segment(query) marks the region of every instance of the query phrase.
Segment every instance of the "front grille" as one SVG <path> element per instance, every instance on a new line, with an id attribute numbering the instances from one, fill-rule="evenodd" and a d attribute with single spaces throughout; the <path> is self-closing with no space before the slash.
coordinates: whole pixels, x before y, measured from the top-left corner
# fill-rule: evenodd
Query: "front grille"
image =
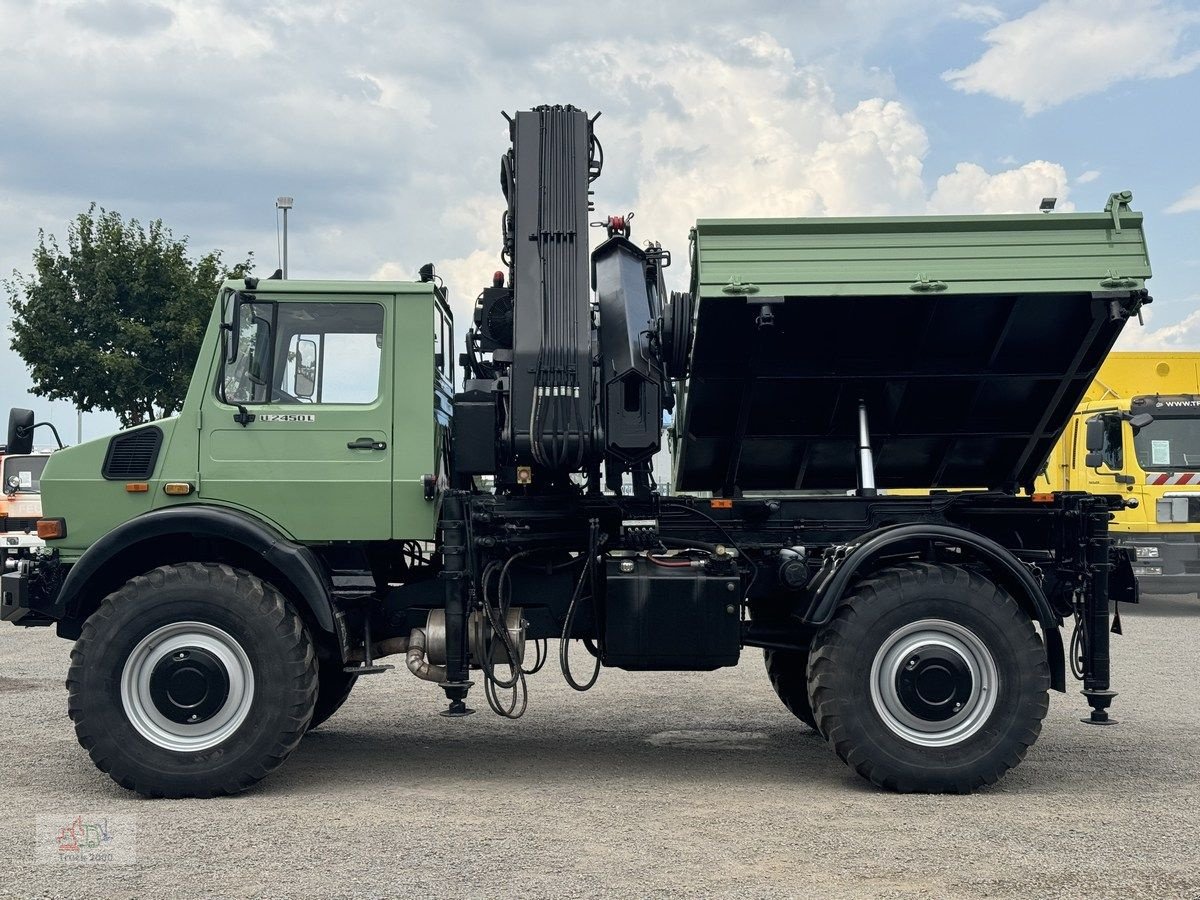
<path id="1" fill-rule="evenodd" d="M 0 517 L 0 533 L 23 533 L 25 532 L 36 533 L 36 518 L 7 517 Z"/>
<path id="2" fill-rule="evenodd" d="M 103 478 L 110 480 L 146 480 L 153 474 L 162 440 L 162 430 L 153 426 L 134 431 L 118 434 L 110 440 L 101 471 Z"/>

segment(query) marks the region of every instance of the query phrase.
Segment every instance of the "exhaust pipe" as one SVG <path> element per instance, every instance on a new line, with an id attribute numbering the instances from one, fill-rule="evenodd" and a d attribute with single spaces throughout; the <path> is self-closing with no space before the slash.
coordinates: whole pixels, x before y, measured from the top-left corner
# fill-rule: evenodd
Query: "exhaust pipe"
<path id="1" fill-rule="evenodd" d="M 426 635 L 424 629 L 416 628 L 411 633 L 407 641 L 407 667 L 412 674 L 421 679 L 437 683 L 444 683 L 447 679 L 447 667 L 432 665 L 426 658 Z"/>

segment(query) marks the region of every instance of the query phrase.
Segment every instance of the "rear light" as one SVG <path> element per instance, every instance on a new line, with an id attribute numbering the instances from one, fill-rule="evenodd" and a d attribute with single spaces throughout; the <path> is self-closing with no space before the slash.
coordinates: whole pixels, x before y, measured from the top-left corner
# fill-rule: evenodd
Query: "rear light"
<path id="1" fill-rule="evenodd" d="M 58 518 L 54 519 L 39 519 L 37 522 L 37 531 L 38 537 L 44 540 L 60 539 L 66 537 L 67 532 L 64 519 Z"/>

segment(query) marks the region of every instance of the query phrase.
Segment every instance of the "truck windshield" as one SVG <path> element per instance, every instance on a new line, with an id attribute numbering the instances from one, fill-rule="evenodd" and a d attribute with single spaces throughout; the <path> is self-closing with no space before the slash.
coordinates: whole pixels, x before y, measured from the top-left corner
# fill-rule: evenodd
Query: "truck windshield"
<path id="1" fill-rule="evenodd" d="M 1153 422 L 1136 433 L 1134 437 L 1134 445 L 1137 461 L 1142 469 L 1148 471 L 1172 471 L 1184 469 L 1200 469 L 1200 417 L 1156 417 Z"/>
<path id="2" fill-rule="evenodd" d="M 2 466 L 3 479 L 2 484 L 8 485 L 10 477 L 16 476 L 17 480 L 17 491 L 28 493 L 40 493 L 40 479 L 49 456 L 10 456 L 4 458 Z"/>

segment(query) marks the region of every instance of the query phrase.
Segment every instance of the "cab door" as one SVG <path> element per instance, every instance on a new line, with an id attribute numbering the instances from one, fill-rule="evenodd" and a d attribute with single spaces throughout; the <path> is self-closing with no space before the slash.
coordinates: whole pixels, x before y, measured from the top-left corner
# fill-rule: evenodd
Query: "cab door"
<path id="1" fill-rule="evenodd" d="M 239 506 L 271 521 L 293 538 L 301 541 L 384 540 L 391 536 L 392 504 L 393 407 L 389 391 L 394 363 L 391 335 L 394 310 L 391 296 L 258 295 L 241 303 L 229 329 L 230 343 L 218 380 L 206 397 L 201 422 L 199 500 Z"/>

